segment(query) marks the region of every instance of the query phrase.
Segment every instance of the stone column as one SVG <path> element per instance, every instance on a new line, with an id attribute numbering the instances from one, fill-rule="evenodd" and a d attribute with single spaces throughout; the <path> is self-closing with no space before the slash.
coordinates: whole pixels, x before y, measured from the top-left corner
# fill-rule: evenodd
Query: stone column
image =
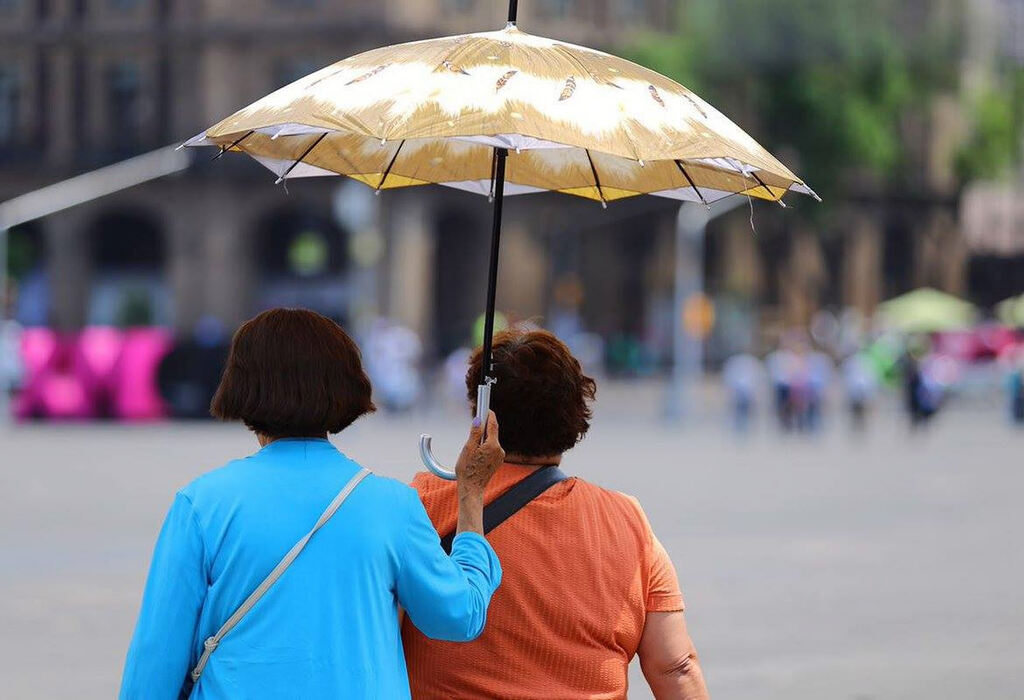
<path id="1" fill-rule="evenodd" d="M 204 297 L 202 304 L 204 311 L 211 313 L 231 329 L 245 320 L 252 310 L 250 306 L 254 259 L 254 241 L 245 235 L 245 221 L 238 211 L 223 203 L 231 200 L 233 193 L 224 191 L 220 188 L 211 188 L 205 207 L 193 207 L 188 214 L 182 214 L 186 219 L 194 221 L 194 230 L 202 240 L 203 259 Z M 188 272 L 181 272 L 182 279 L 192 279 Z"/>
<path id="2" fill-rule="evenodd" d="M 825 266 L 819 239 L 813 231 L 805 230 L 796 230 L 793 235 L 790 253 L 780 290 L 783 309 L 783 317 L 787 325 L 795 327 L 805 327 L 818 309 L 821 290 L 826 282 L 827 270 Z"/>
<path id="3" fill-rule="evenodd" d="M 522 222 L 510 222 L 503 227 L 501 256 L 499 260 L 498 293 L 501 307 L 520 319 L 541 316 L 544 311 L 544 294 L 547 271 L 546 256 L 543 246 Z"/>
<path id="4" fill-rule="evenodd" d="M 65 47 L 54 47 L 44 57 L 48 64 L 49 85 L 39 87 L 47 91 L 45 101 L 48 112 L 47 116 L 48 128 L 46 136 L 46 157 L 51 165 L 62 166 L 72 161 L 76 147 L 75 140 L 76 125 L 72 102 L 74 74 L 74 56 L 72 50 Z"/>
<path id="5" fill-rule="evenodd" d="M 721 254 L 717 262 L 721 267 L 712 272 L 722 281 L 722 290 L 745 300 L 755 300 L 762 294 L 764 286 L 764 265 L 758 247 L 758 241 L 746 218 L 736 217 L 727 220 L 723 229 L 714 234 L 722 237 Z"/>
<path id="6" fill-rule="evenodd" d="M 388 225 L 388 270 L 386 314 L 416 332 L 425 343 L 430 336 L 431 318 L 433 305 L 435 242 L 431 225 L 433 212 L 424 197 L 418 193 L 410 193 L 400 199 L 396 197 Z"/>
<path id="7" fill-rule="evenodd" d="M 959 228 L 950 213 L 940 210 L 932 213 L 918 234 L 916 242 L 915 285 L 933 287 L 959 296 L 965 292 L 967 247 Z"/>
<path id="8" fill-rule="evenodd" d="M 845 235 L 842 268 L 842 296 L 844 305 L 855 308 L 867 318 L 881 300 L 882 286 L 882 234 L 877 221 L 861 216 L 854 223 L 852 228 Z"/>
<path id="9" fill-rule="evenodd" d="M 48 274 L 51 293 L 51 325 L 60 330 L 73 330 L 81 328 L 85 324 L 88 304 L 92 257 L 87 232 L 80 223 L 85 219 L 77 211 L 73 210 L 48 217 L 42 221 L 46 241 Z"/>
<path id="10" fill-rule="evenodd" d="M 164 215 L 164 220 L 167 224 L 165 272 L 173 299 L 174 327 L 177 335 L 185 335 L 190 333 L 208 305 L 204 292 L 205 275 L 204 264 L 204 247 L 202 223 L 188 213 L 187 208 L 177 209 Z"/>

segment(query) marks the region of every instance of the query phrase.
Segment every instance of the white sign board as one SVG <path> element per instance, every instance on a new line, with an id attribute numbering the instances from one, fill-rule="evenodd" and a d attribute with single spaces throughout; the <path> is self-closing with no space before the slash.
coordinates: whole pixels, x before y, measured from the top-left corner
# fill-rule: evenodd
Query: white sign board
<path id="1" fill-rule="evenodd" d="M 976 183 L 964 190 L 961 202 L 961 227 L 968 246 L 973 254 L 986 255 L 1018 255 L 1024 253 L 1024 184 Z"/>

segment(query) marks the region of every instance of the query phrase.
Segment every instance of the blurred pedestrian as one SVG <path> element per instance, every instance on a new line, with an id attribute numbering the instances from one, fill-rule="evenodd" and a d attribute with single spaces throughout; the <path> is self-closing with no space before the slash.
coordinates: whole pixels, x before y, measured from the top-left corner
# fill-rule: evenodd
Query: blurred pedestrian
<path id="1" fill-rule="evenodd" d="M 21 355 L 21 347 L 22 327 L 17 321 L 12 319 L 4 320 L 0 317 L 0 390 L 6 395 L 20 388 L 24 380 L 25 370 Z M 7 406 L 5 398 L 0 398 L 0 406 Z M 6 418 L 0 416 L 0 421 Z"/>
<path id="2" fill-rule="evenodd" d="M 367 371 L 374 385 L 378 399 L 386 411 L 401 412 L 411 409 L 421 397 L 423 386 L 421 374 L 422 343 L 415 331 L 390 319 L 378 318 L 372 324 L 365 340 Z"/>
<path id="3" fill-rule="evenodd" d="M 755 412 L 757 395 L 765 383 L 765 370 L 759 359 L 750 353 L 739 353 L 729 358 L 723 366 L 722 379 L 729 396 L 731 423 L 736 432 L 742 434 L 749 430 Z"/>
<path id="4" fill-rule="evenodd" d="M 209 407 L 220 380 L 227 354 L 229 337 L 223 323 L 214 316 L 207 314 L 198 320 L 191 334 L 176 341 L 171 351 L 160 362 L 157 378 L 160 394 L 174 417 L 197 419 L 209 417 Z"/>
<path id="5" fill-rule="evenodd" d="M 1002 364 L 1006 367 L 1005 374 L 1005 384 L 1007 396 L 1007 405 L 1008 415 L 1012 423 L 1018 426 L 1024 426 L 1024 345 L 1015 345 L 1007 350 L 1000 359 Z"/>
<path id="6" fill-rule="evenodd" d="M 811 351 L 804 354 L 802 364 L 803 368 L 806 397 L 804 401 L 801 424 L 806 432 L 815 432 L 821 428 L 828 390 L 832 383 L 834 372 L 834 365 L 830 356 L 821 351 Z"/>
<path id="7" fill-rule="evenodd" d="M 502 577 L 498 559 L 483 535 L 482 512 L 484 489 L 505 455 L 498 444 L 498 426 L 492 413 L 486 429 L 476 423 L 457 463 L 457 532 L 449 556 L 444 552 L 415 492 L 393 480 L 375 476 L 334 448 L 327 438 L 375 408 L 356 344 L 332 321 L 311 311 L 274 309 L 244 323 L 234 336 L 224 375 L 211 409 L 218 418 L 241 421 L 254 433 L 262 449 L 199 478 L 177 493 L 157 542 L 139 616 L 126 661 L 120 695 L 123 700 L 173 700 L 183 698 L 410 698 L 409 685 L 399 634 L 399 606 L 425 635 L 455 641 L 471 640 L 483 630 L 490 600 Z"/>
<path id="8" fill-rule="evenodd" d="M 843 362 L 841 370 L 846 403 L 849 412 L 851 426 L 855 432 L 862 433 L 866 425 L 866 419 L 868 411 L 873 401 L 877 390 L 878 382 L 873 365 L 867 357 L 860 352 L 854 352 Z"/>
<path id="9" fill-rule="evenodd" d="M 509 454 L 485 494 L 488 512 L 507 518 L 489 535 L 507 573 L 488 613 L 487 627 L 478 639 L 460 648 L 428 639 L 407 622 L 402 628 L 413 695 L 426 698 L 625 698 L 629 664 L 635 654 L 656 698 L 702 699 L 708 696 L 684 617 L 683 602 L 674 567 L 635 499 L 560 472 L 563 456 L 587 434 L 596 386 L 562 342 L 548 332 L 512 330 L 494 336 L 492 406 L 502 425 L 502 442 Z M 448 535 L 456 526 L 457 485 L 422 472 L 413 481 L 439 534 Z M 465 379 L 469 398 L 475 399 L 482 358 L 476 351 Z"/>
<path id="10" fill-rule="evenodd" d="M 793 391 L 797 376 L 798 359 L 795 353 L 784 344 L 766 357 L 767 369 L 770 379 L 776 416 L 780 429 L 784 432 L 791 432 L 796 426 Z"/>
<path id="11" fill-rule="evenodd" d="M 913 337 L 908 340 L 901 364 L 904 389 L 904 402 L 912 429 L 918 429 L 926 426 L 938 410 L 940 398 L 939 387 L 929 380 L 923 370 L 923 363 L 927 353 L 927 339 L 920 337 Z"/>

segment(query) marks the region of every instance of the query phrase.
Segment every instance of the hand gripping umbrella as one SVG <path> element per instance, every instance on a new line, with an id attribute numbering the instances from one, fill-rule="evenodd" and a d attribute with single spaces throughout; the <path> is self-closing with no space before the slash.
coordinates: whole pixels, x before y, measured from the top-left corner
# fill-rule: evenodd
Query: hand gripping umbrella
<path id="1" fill-rule="evenodd" d="M 553 190 L 601 202 L 647 194 L 707 204 L 735 193 L 778 202 L 790 191 L 817 196 L 796 176 L 730 120 L 688 89 L 657 73 L 620 58 L 583 47 L 524 33 L 516 27 L 517 0 L 510 0 L 508 24 L 503 30 L 419 41 L 371 50 L 330 65 L 270 94 L 187 141 L 186 146 L 212 145 L 249 154 L 278 175 L 278 180 L 342 174 L 380 190 L 434 183 L 487 195 L 494 203 L 481 373 L 478 389 L 477 415 L 486 418 L 491 386 L 491 356 L 503 197 L 509 195 Z M 432 456 L 430 435 L 420 436 L 424 465 L 443 478 L 455 477 Z"/>

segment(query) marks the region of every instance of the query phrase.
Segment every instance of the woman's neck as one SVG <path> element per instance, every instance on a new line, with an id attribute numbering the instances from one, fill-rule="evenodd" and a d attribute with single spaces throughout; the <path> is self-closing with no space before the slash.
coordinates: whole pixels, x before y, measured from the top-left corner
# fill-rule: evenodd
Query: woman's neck
<path id="1" fill-rule="evenodd" d="M 289 436 L 275 437 L 256 432 L 256 435 L 258 442 L 261 448 L 264 447 L 273 442 L 280 439 L 285 439 Z M 294 436 L 300 439 L 327 439 L 327 433 L 319 436 Z"/>
<path id="2" fill-rule="evenodd" d="M 562 454 L 551 455 L 547 456 L 528 456 L 513 454 L 506 454 L 505 463 L 520 466 L 534 467 L 559 465 L 562 458 Z"/>

